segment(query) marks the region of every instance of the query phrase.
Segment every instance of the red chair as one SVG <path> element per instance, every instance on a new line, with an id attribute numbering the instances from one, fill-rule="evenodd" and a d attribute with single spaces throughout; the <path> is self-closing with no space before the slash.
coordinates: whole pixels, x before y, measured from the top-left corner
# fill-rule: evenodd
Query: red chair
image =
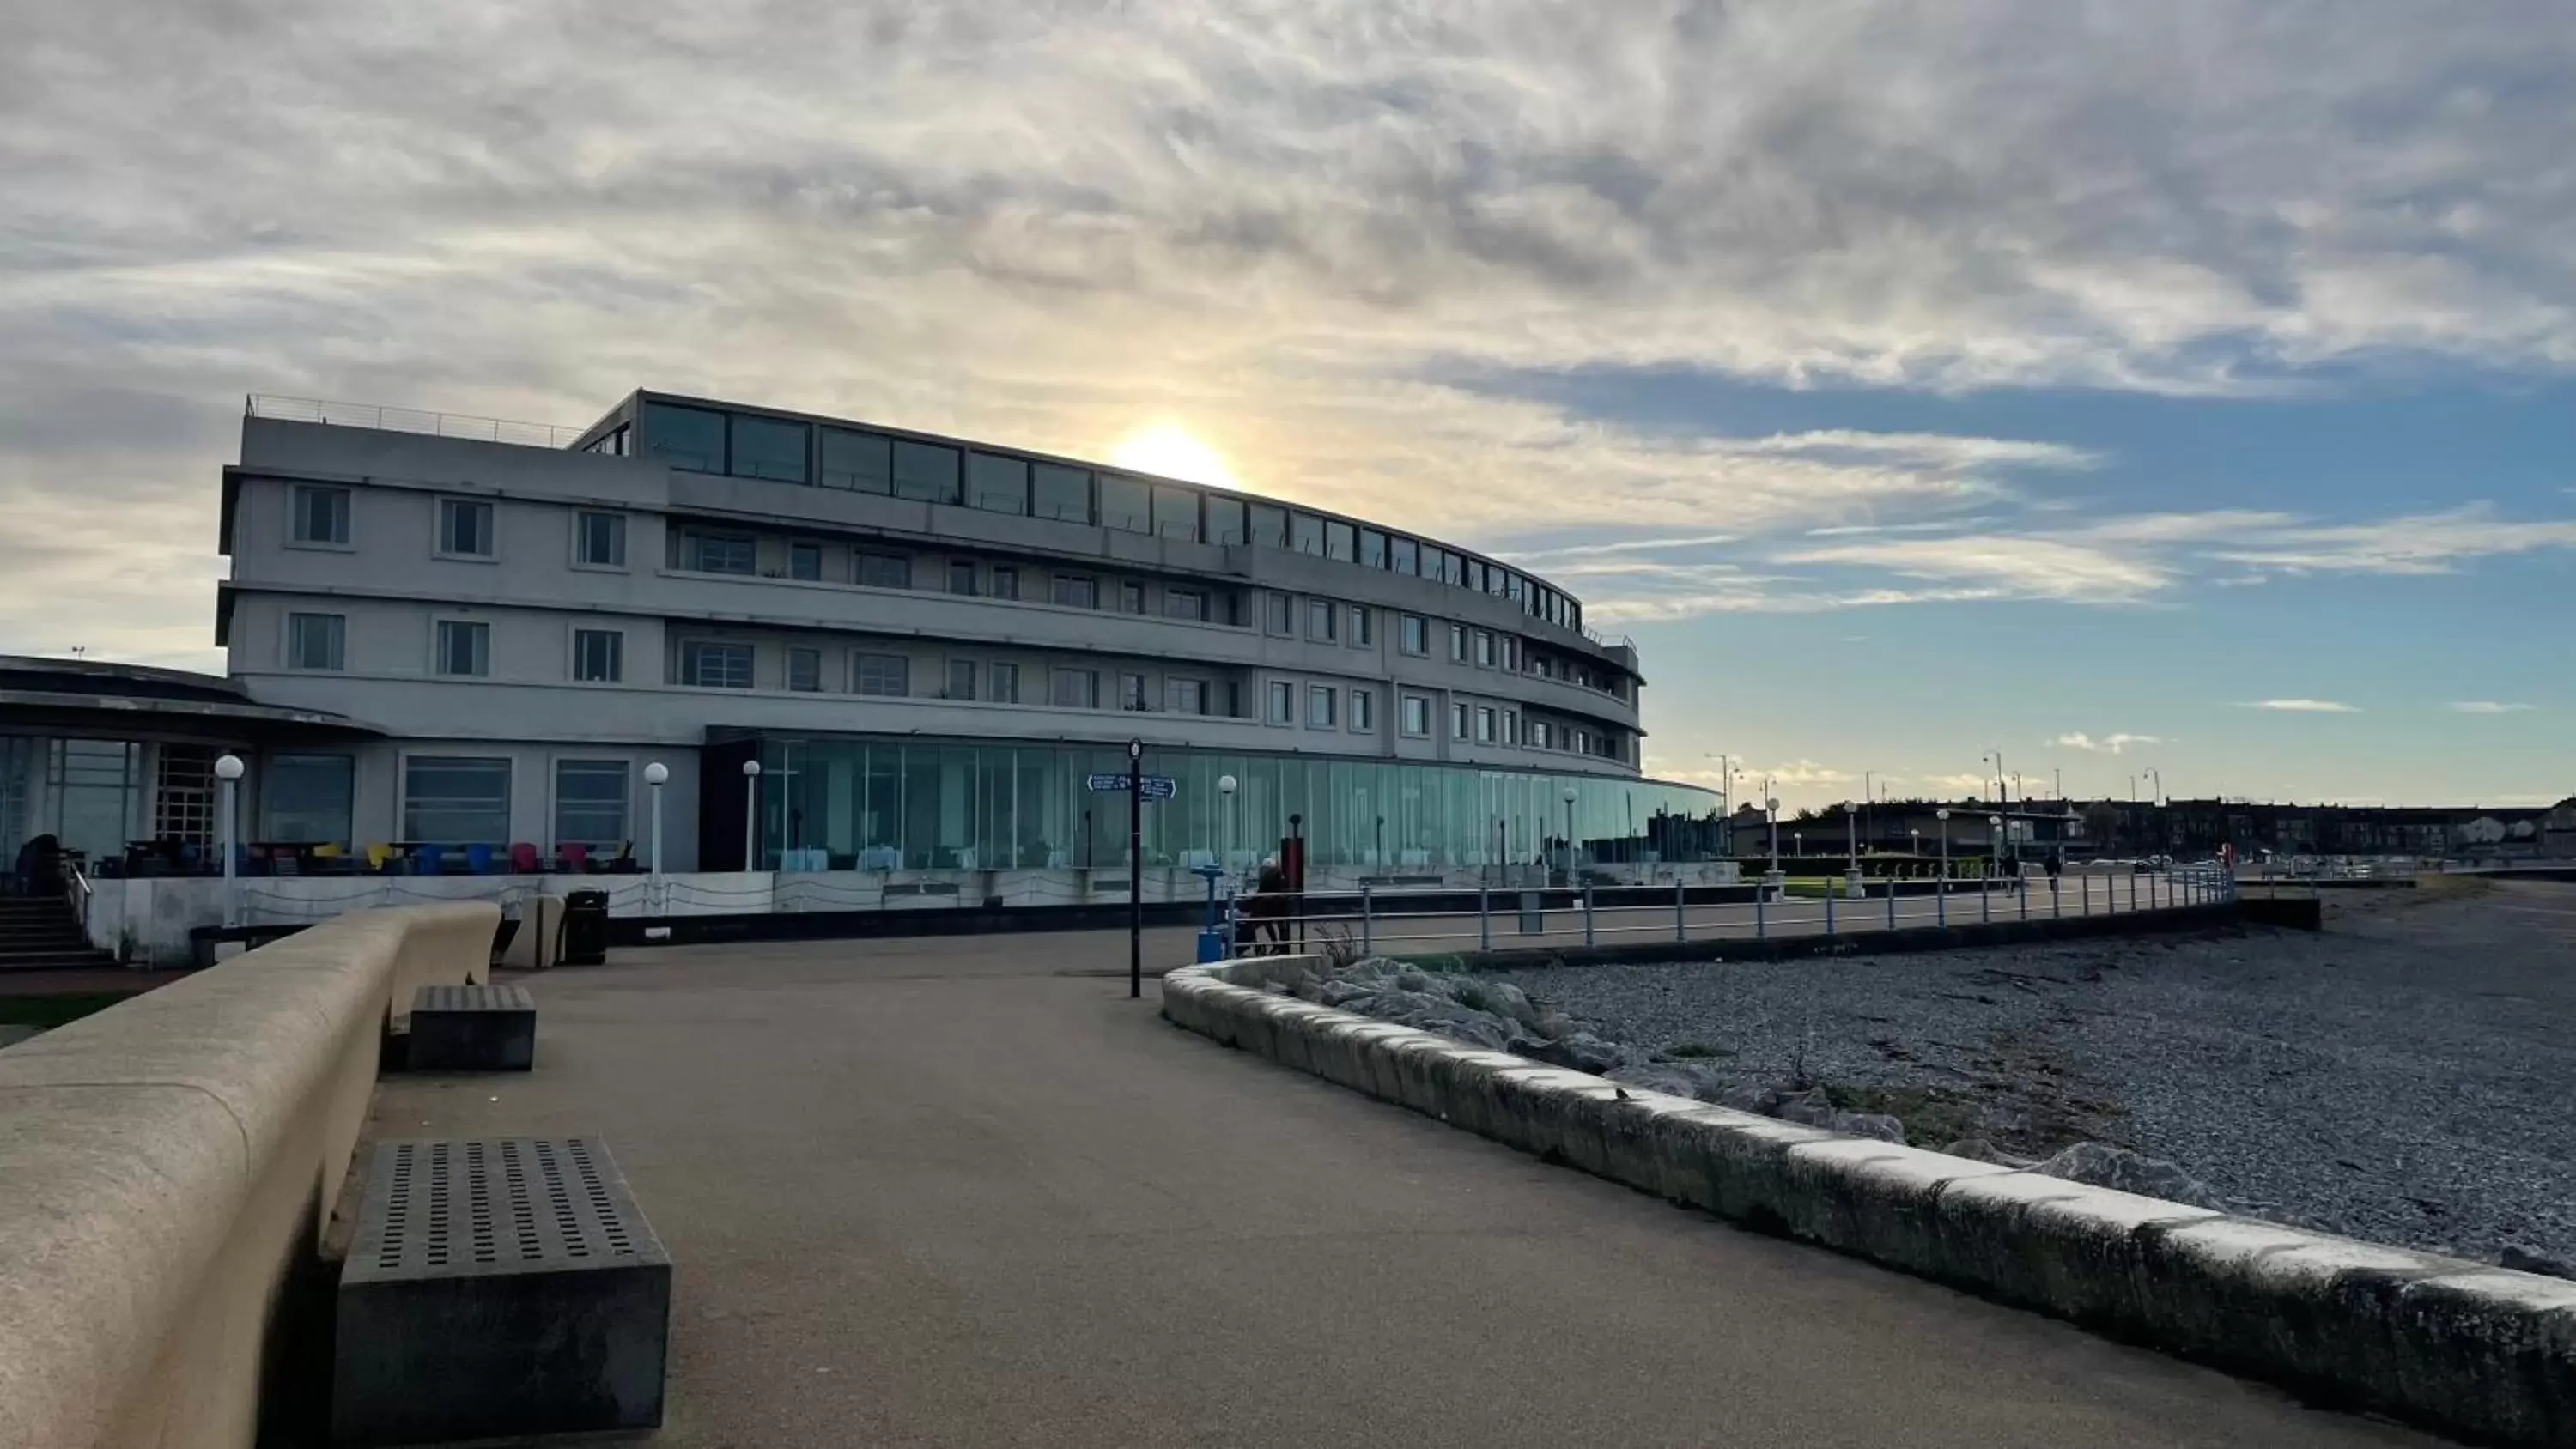
<path id="1" fill-rule="evenodd" d="M 569 872 L 585 872 L 588 868 L 589 847 L 585 844 L 568 842 L 558 845 L 558 854 Z"/>
<path id="2" fill-rule="evenodd" d="M 541 872 L 541 863 L 538 850 L 532 843 L 521 842 L 511 844 L 509 848 L 509 863 L 511 871 L 518 874 L 533 874 Z"/>

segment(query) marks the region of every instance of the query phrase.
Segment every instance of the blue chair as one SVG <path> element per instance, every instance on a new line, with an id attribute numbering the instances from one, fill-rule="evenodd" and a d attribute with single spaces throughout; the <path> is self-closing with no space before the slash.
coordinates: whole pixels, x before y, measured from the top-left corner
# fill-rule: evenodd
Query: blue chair
<path id="1" fill-rule="evenodd" d="M 495 854 L 490 844 L 475 843 L 466 845 L 465 852 L 468 872 L 477 875 L 493 873 Z"/>
<path id="2" fill-rule="evenodd" d="M 412 853 L 414 875 L 436 875 L 443 872 L 444 847 L 433 844 L 424 844 L 415 847 Z"/>

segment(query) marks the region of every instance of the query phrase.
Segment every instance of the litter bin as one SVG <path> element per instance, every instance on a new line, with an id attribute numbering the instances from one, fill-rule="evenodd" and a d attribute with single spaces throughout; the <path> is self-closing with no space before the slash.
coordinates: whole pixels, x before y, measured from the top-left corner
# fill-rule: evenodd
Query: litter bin
<path id="1" fill-rule="evenodd" d="M 560 947 L 555 961 L 561 965 L 602 965 L 605 961 L 609 896 L 604 890 L 584 889 L 571 892 L 566 896 L 560 924 Z"/>

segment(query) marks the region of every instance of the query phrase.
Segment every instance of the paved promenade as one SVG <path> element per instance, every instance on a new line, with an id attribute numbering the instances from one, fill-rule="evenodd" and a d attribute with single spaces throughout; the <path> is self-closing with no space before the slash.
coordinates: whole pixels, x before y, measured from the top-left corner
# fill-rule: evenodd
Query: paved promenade
<path id="1" fill-rule="evenodd" d="M 521 976 L 541 1003 L 538 1069 L 528 1077 L 387 1078 L 372 1129 L 382 1135 L 597 1131 L 606 1137 L 678 1263 L 670 1444 L 775 1449 L 815 1446 L 1543 1445 L 1954 1446 L 2394 1446 L 2432 1443 L 2407 1431 L 2305 1408 L 2278 1393 L 1818 1251 L 1759 1237 L 1176 1032 L 1124 991 L 1125 937 L 1104 933 L 625 951 L 610 966 Z M 1188 932 L 1156 932 L 1152 961 L 1187 951 Z"/>

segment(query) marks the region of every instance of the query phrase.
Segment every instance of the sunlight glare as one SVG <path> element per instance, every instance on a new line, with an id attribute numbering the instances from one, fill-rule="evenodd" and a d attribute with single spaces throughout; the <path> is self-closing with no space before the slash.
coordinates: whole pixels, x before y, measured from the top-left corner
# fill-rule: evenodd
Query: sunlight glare
<path id="1" fill-rule="evenodd" d="M 1129 436 L 1115 448 L 1111 460 L 1120 466 L 1155 475 L 1228 487 L 1236 483 L 1222 455 L 1171 423 L 1158 423 Z"/>

